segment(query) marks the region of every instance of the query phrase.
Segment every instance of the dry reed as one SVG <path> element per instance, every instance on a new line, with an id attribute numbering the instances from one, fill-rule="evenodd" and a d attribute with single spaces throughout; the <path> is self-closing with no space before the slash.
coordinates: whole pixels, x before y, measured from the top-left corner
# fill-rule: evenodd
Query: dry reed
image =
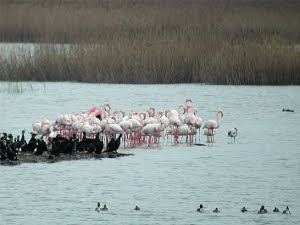
<path id="1" fill-rule="evenodd" d="M 25 52 L 22 57 L 14 55 L 10 58 L 0 57 L 0 80 L 76 81 L 120 83 L 190 83 L 231 84 L 267 84 L 271 85 L 300 84 L 300 52 L 295 50 L 295 46 L 300 43 L 300 2 L 292 0 L 233 0 L 229 1 L 213 0 L 89 0 L 30 0 L 21 2 L 0 0 L 0 41 L 12 42 L 61 43 L 73 44 L 65 48 L 41 45 L 32 56 Z"/>

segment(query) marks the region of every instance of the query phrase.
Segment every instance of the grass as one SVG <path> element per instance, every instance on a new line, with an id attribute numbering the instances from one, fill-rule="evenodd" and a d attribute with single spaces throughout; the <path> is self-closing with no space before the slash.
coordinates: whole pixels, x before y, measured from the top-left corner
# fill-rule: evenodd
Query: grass
<path id="1" fill-rule="evenodd" d="M 186 83 L 279 85 L 300 84 L 300 52 L 294 48 L 300 44 L 300 2 L 293 0 L 166 0 L 53 0 L 38 1 L 38 0 L 17 1 L 0 0 L 0 42 L 68 43 L 72 45 L 60 48 L 52 45 L 40 45 L 32 56 L 26 51 L 19 55 L 13 54 L 9 57 L 0 56 L 0 80 L 19 81 L 35 80 L 40 81 L 69 81 L 148 84 L 157 83 Z"/>

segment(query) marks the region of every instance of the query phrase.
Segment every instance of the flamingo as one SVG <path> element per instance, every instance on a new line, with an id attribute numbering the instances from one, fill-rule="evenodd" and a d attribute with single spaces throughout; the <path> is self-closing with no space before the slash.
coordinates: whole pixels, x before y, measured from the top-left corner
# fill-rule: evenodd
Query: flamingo
<path id="1" fill-rule="evenodd" d="M 149 117 L 143 120 L 143 125 L 145 126 L 149 124 L 153 124 L 158 123 L 160 122 L 155 118 L 153 117 Z"/>
<path id="2" fill-rule="evenodd" d="M 223 117 L 223 113 L 222 111 L 218 111 L 217 114 L 217 120 L 210 120 L 206 121 L 205 125 L 204 123 L 204 128 L 209 129 L 212 134 L 214 133 L 213 130 L 215 130 L 219 128 L 220 126 L 219 119 L 219 115 L 220 113 L 221 117 Z M 213 137 L 212 141 L 214 142 L 214 135 L 211 137 Z"/>
<path id="3" fill-rule="evenodd" d="M 213 130 L 209 129 L 205 129 L 204 131 L 204 135 L 208 136 L 207 137 L 207 143 L 213 143 L 214 137 L 215 133 L 216 135 L 216 131 L 214 128 Z"/>
<path id="4" fill-rule="evenodd" d="M 198 115 L 198 110 L 193 107 L 192 106 L 193 113 L 195 116 L 195 122 L 194 126 L 196 130 L 197 128 L 199 131 L 199 144 L 200 142 L 200 129 L 202 126 L 202 120 Z"/>
<path id="5" fill-rule="evenodd" d="M 141 132 L 142 136 L 149 136 L 148 143 L 148 147 L 150 147 L 151 140 L 152 136 L 153 136 L 157 138 L 161 137 L 161 133 L 164 129 L 164 126 L 162 122 L 154 124 L 149 124 L 142 128 Z"/>
<path id="6" fill-rule="evenodd" d="M 120 127 L 125 131 L 123 132 L 127 135 L 124 136 L 124 146 L 125 148 L 125 143 L 126 139 L 127 139 L 131 140 L 132 138 L 133 126 L 132 122 L 127 119 L 128 120 L 124 120 L 119 123 Z"/>
<path id="7" fill-rule="evenodd" d="M 238 132 L 237 133 L 237 128 L 233 128 L 229 130 L 228 133 L 228 137 L 231 137 L 231 142 L 233 137 L 234 140 L 234 144 L 235 142 L 235 137 L 237 136 Z"/>
<path id="8" fill-rule="evenodd" d="M 124 130 L 120 127 L 121 126 L 115 123 L 111 124 L 107 124 L 107 125 L 104 130 L 105 133 L 109 135 L 114 135 L 118 133 L 121 134 L 119 133 L 124 133 Z"/>
<path id="9" fill-rule="evenodd" d="M 197 132 L 195 128 L 189 125 L 185 124 L 184 124 L 179 127 L 178 136 L 182 136 L 182 138 L 185 134 L 186 136 L 186 143 L 188 140 L 188 136 L 190 136 L 191 143 L 192 141 L 192 136 L 196 134 Z"/>
<path id="10" fill-rule="evenodd" d="M 33 131 L 34 131 L 38 134 L 43 136 L 41 137 L 45 136 L 47 137 L 52 131 L 53 133 L 53 127 L 51 123 L 48 119 L 44 119 L 41 121 L 35 121 L 32 125 Z M 47 138 L 46 139 L 47 141 Z"/>
<path id="11" fill-rule="evenodd" d="M 105 103 L 107 104 L 101 105 L 99 106 L 99 110 L 100 111 L 96 112 L 96 116 L 98 116 L 102 119 L 104 119 L 110 116 L 110 112 L 111 108 L 109 103 Z"/>

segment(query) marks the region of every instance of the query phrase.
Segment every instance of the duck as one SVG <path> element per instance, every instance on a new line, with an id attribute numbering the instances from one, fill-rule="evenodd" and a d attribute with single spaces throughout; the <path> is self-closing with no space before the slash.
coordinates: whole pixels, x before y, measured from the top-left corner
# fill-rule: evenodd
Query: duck
<path id="1" fill-rule="evenodd" d="M 273 211 L 274 212 L 278 213 L 279 212 L 280 212 L 278 208 L 276 206 Z"/>
<path id="2" fill-rule="evenodd" d="M 287 206 L 285 210 L 284 210 L 282 214 L 291 214 L 291 213 L 288 206 Z"/>
<path id="3" fill-rule="evenodd" d="M 101 210 L 100 206 L 100 202 L 98 202 L 97 207 L 96 206 L 95 211 L 100 212 Z"/>
<path id="4" fill-rule="evenodd" d="M 242 213 L 247 212 L 247 210 L 244 206 L 241 210 L 241 212 L 244 212 Z"/>
<path id="5" fill-rule="evenodd" d="M 212 211 L 215 213 L 219 213 L 220 212 L 218 208 L 216 208 Z"/>
<path id="6" fill-rule="evenodd" d="M 262 205 L 259 211 L 258 210 L 258 214 L 263 214 L 268 213 L 267 209 L 265 209 L 263 205 Z"/>
<path id="7" fill-rule="evenodd" d="M 108 207 L 107 209 L 106 205 L 105 203 L 103 208 L 101 208 L 101 211 L 108 211 Z"/>
<path id="8" fill-rule="evenodd" d="M 202 204 L 201 203 L 198 209 L 197 207 L 197 212 L 204 212 L 204 208 Z"/>
<path id="9" fill-rule="evenodd" d="M 139 211 L 140 211 L 140 208 L 137 206 L 135 206 L 134 210 Z"/>

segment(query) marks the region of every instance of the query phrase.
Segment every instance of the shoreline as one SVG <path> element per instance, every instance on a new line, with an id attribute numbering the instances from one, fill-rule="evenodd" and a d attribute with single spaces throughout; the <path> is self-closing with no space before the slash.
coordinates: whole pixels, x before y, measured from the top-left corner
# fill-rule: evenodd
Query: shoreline
<path id="1" fill-rule="evenodd" d="M 65 161 L 87 160 L 91 160 L 93 159 L 100 160 L 104 158 L 116 158 L 135 155 L 131 153 L 130 154 L 115 152 L 106 152 L 99 154 L 95 154 L 84 152 L 79 152 L 73 155 L 66 155 L 62 153 L 58 157 L 52 156 L 54 157 L 49 157 L 49 155 L 46 151 L 43 155 L 39 156 L 33 155 L 32 153 L 24 152 L 20 152 L 18 156 L 18 160 L 14 161 L 13 161 L 6 159 L 7 160 L 0 161 L 0 166 L 15 166 L 20 165 L 26 163 L 26 164 L 31 163 L 31 164 L 38 163 L 45 163 L 49 164 L 54 163 Z"/>

